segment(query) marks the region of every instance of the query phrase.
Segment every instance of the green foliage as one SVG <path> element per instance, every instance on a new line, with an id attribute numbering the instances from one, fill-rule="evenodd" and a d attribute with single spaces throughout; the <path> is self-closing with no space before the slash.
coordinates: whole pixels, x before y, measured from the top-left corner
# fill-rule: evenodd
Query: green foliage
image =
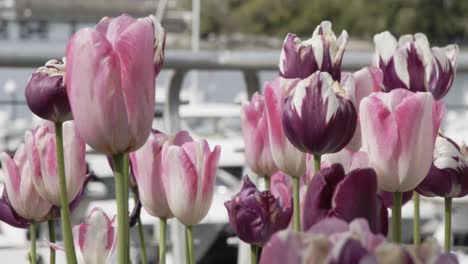
<path id="1" fill-rule="evenodd" d="M 331 20 L 336 33 L 345 28 L 353 38 L 369 39 L 376 33 L 388 30 L 397 35 L 419 32 L 425 32 L 433 43 L 453 41 L 463 41 L 468 32 L 468 23 L 465 17 L 468 12 L 468 1 L 464 0 L 314 0 L 202 0 L 202 32 L 206 34 L 211 33 L 226 34 L 239 32 L 243 33 L 269 35 L 281 37 L 285 36 L 287 32 L 293 32 L 302 36 L 309 36 L 317 25 L 323 20 Z"/>

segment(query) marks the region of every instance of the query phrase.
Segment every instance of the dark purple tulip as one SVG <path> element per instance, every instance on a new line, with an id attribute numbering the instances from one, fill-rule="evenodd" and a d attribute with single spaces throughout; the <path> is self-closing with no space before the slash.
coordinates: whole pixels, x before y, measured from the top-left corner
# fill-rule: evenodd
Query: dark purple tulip
<path id="1" fill-rule="evenodd" d="M 307 78 L 298 82 L 291 95 L 286 99 L 283 111 L 283 127 L 286 135 L 292 144 L 302 151 L 316 155 L 338 152 L 346 146 L 352 138 L 356 129 L 357 121 L 357 113 L 352 101 L 344 97 L 344 90 L 337 81 L 336 83 L 328 73 L 320 72 L 316 72 Z"/>
<path id="2" fill-rule="evenodd" d="M 55 122 L 62 122 L 73 119 L 65 85 L 64 77 L 66 65 L 56 60 L 50 60 L 43 66 L 38 69 L 30 78 L 26 87 L 25 92 L 26 101 L 31 111 L 39 117 Z"/>
<path id="3" fill-rule="evenodd" d="M 324 218 L 333 217 L 337 217 L 349 222 L 357 218 L 365 218 L 369 223 L 370 229 L 376 233 L 387 234 L 388 230 L 388 213 L 380 197 L 377 192 L 377 177 L 374 170 L 370 168 L 358 169 L 353 170 L 346 175 L 341 164 L 333 164 L 332 166 L 322 169 L 314 175 L 308 187 L 304 201 L 303 220 L 303 224 L 304 230 L 307 230 Z M 365 185 L 365 191 L 362 190 Z"/>
<path id="4" fill-rule="evenodd" d="M 328 263 L 331 264 L 352 264 L 359 263 L 361 259 L 365 257 L 369 252 L 364 248 L 360 242 L 350 237 L 349 237 L 343 242 L 337 243 L 333 249 L 334 252 L 340 252 L 335 255 L 331 254 L 331 257 Z"/>
<path id="5" fill-rule="evenodd" d="M 451 87 L 455 74 L 459 49 L 457 45 L 449 45 L 443 48 L 435 47 L 431 49 L 428 40 L 424 34 L 418 33 L 414 35 L 404 35 L 397 41 L 395 37 L 387 31 L 374 36 L 375 47 L 376 51 L 373 64 L 378 67 L 383 71 L 383 90 L 388 92 L 394 89 L 405 88 L 414 92 L 431 92 L 436 100 L 442 99 L 448 92 Z"/>
<path id="6" fill-rule="evenodd" d="M 281 77 L 290 79 L 299 78 L 304 79 L 316 71 L 328 72 L 332 76 L 334 80 L 340 81 L 341 77 L 341 65 L 342 59 L 348 39 L 347 31 L 343 31 L 338 40 L 332 30 L 332 24 L 328 21 L 323 21 L 315 30 L 311 38 L 305 41 L 303 41 L 294 34 L 289 33 L 285 38 L 280 56 L 279 67 Z"/>
<path id="7" fill-rule="evenodd" d="M 436 139 L 433 162 L 427 176 L 415 190 L 422 195 L 430 197 L 434 196 L 455 198 L 456 197 L 462 197 L 468 194 L 468 148 L 464 143 L 461 148 L 451 139 L 439 133 Z"/>
<path id="8" fill-rule="evenodd" d="M 262 246 L 269 240 L 272 234 L 287 227 L 290 221 L 292 214 L 292 208 L 283 206 L 285 203 L 281 197 L 276 198 L 268 191 L 260 192 L 247 176 L 244 176 L 242 190 L 229 201 L 224 203 L 228 211 L 229 219 L 230 223 L 236 234 L 241 240 L 247 243 Z"/>

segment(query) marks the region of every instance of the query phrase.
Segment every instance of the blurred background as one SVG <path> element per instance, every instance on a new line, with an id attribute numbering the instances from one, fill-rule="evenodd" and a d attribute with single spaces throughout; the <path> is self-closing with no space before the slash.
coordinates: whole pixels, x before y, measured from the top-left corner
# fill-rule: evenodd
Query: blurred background
<path id="1" fill-rule="evenodd" d="M 323 20 L 330 20 L 337 35 L 345 28 L 351 37 L 344 56 L 343 71 L 354 71 L 370 64 L 374 47 L 372 40 L 374 34 L 387 30 L 396 35 L 419 32 L 425 33 L 433 46 L 457 43 L 461 48 L 456 79 L 450 92 L 445 98 L 448 110 L 443 125 L 447 135 L 459 141 L 468 140 L 468 55 L 464 48 L 468 40 L 468 1 L 462 0 L 307 0 L 0 0 L 0 150 L 12 153 L 23 140 L 24 131 L 32 129 L 40 122 L 29 110 L 24 100 L 24 88 L 32 72 L 51 58 L 63 58 L 67 39 L 80 28 L 94 26 L 103 16 L 116 16 L 124 12 L 136 17 L 153 14 L 161 21 L 167 32 L 165 68 L 157 78 L 154 128 L 170 133 L 182 129 L 188 130 L 196 136 L 208 138 L 211 144 L 219 144 L 223 147 L 212 209 L 201 225 L 194 228 L 197 263 L 245 263 L 239 240 L 235 238 L 229 226 L 223 203 L 239 190 L 241 176 L 249 171 L 245 167 L 240 121 L 240 103 L 262 88 L 265 81 L 273 80 L 277 75 L 277 65 L 282 42 L 288 32 L 293 32 L 304 38 L 310 37 L 316 26 Z M 98 177 L 87 186 L 86 196 L 73 215 L 72 224 L 80 223 L 94 206 L 98 206 L 111 213 L 116 213 L 112 173 L 105 157 L 89 149 L 87 159 L 90 168 Z M 18 263 L 19 256 L 26 255 L 29 246 L 27 231 L 13 228 L 0 222 L 0 259 L 6 263 Z M 433 236 L 443 241 L 443 200 L 423 199 L 421 207 L 423 237 Z M 455 199 L 453 224 L 455 250 L 465 251 L 468 244 L 468 208 L 464 199 Z M 173 219 L 169 226 L 169 263 L 183 263 L 183 231 Z M 157 220 L 143 211 L 142 218 L 145 228 L 150 263 L 157 263 L 158 231 Z M 405 242 L 412 242 L 412 202 L 403 208 Z M 49 255 L 46 240 L 47 227 L 43 226 L 40 235 L 40 253 L 46 261 Z M 137 231 L 132 231 L 133 263 L 139 263 Z"/>

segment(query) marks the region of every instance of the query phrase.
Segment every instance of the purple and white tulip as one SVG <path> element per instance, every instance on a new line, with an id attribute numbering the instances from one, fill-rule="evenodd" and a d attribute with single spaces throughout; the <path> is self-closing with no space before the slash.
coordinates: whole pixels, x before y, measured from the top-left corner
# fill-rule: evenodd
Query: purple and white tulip
<path id="1" fill-rule="evenodd" d="M 59 181 L 59 173 L 58 168 L 55 131 L 52 124 L 48 124 L 39 126 L 33 132 L 27 131 L 25 135 L 25 147 L 29 163 L 31 166 L 33 182 L 41 196 L 48 200 L 51 204 L 61 207 Z M 85 151 L 86 144 L 77 131 L 74 121 L 68 121 L 63 123 L 63 139 L 64 161 L 68 201 L 73 201 L 81 192 L 87 176 L 86 170 Z"/>
<path id="2" fill-rule="evenodd" d="M 78 131 L 89 146 L 106 155 L 111 155 L 134 151 L 145 143 L 150 133 L 154 114 L 155 100 L 155 79 L 159 72 L 162 64 L 164 50 L 165 36 L 164 30 L 154 17 L 135 19 L 125 14 L 115 18 L 104 18 L 93 28 L 84 28 L 73 35 L 68 42 L 66 52 L 66 86 L 71 107 Z"/>
<path id="3" fill-rule="evenodd" d="M 297 149 L 288 139 L 283 129 L 283 116 L 284 100 L 289 94 L 296 83 L 300 81 L 299 79 L 291 81 L 281 78 L 277 78 L 272 82 L 266 82 L 264 91 L 265 95 L 265 102 L 268 125 L 269 140 L 273 159 L 277 167 L 282 171 L 292 177 L 302 177 L 306 172 L 306 154 Z"/>
<path id="4" fill-rule="evenodd" d="M 322 169 L 314 175 L 308 187 L 304 202 L 303 223 L 304 230 L 307 230 L 322 219 L 330 217 L 337 217 L 349 222 L 357 218 L 363 218 L 368 221 L 372 231 L 377 233 L 386 234 L 388 226 L 388 220 L 387 209 L 383 206 L 383 202 L 377 192 L 377 177 L 373 169 L 369 168 L 363 169 L 355 169 L 346 174 L 341 164 L 334 164 L 327 168 Z M 365 185 L 368 191 L 364 192 L 359 188 Z"/>
<path id="5" fill-rule="evenodd" d="M 334 81 L 328 73 L 320 72 L 316 72 L 306 79 L 297 82 L 290 96 L 286 99 L 283 111 L 283 119 L 282 119 L 284 131 L 290 142 L 300 150 L 311 154 L 318 155 L 337 152 L 346 146 L 350 141 L 355 133 L 357 122 L 357 113 L 352 101 L 345 97 L 345 92 L 339 83 Z"/>
<path id="6" fill-rule="evenodd" d="M 456 71 L 458 53 L 459 49 L 457 45 L 449 45 L 443 48 L 435 47 L 431 49 L 427 37 L 423 34 L 419 33 L 412 35 L 404 35 L 397 41 L 395 37 L 387 31 L 374 35 L 375 53 L 373 62 L 374 66 L 380 67 L 383 72 L 383 90 L 387 92 L 399 88 L 405 88 L 414 92 L 431 92 L 435 99 L 439 100 L 445 96 L 451 87 Z"/>
<path id="7" fill-rule="evenodd" d="M 52 208 L 52 204 L 41 196 L 33 183 L 33 170 L 31 165 L 28 160 L 24 144 L 21 144 L 16 151 L 13 159 L 6 153 L 4 152 L 0 154 L 0 159 L 5 175 L 4 179 L 5 185 L 3 200 L 12 207 L 15 213 L 26 220 L 36 222 L 41 222 L 47 219 L 48 215 Z"/>
<path id="8" fill-rule="evenodd" d="M 327 72 L 332 76 L 334 80 L 340 81 L 341 75 L 341 64 L 343 55 L 348 39 L 348 33 L 344 30 L 338 39 L 337 39 L 333 31 L 331 22 L 327 21 L 323 21 L 320 25 L 316 27 L 311 38 L 305 41 L 303 41 L 294 34 L 289 33 L 286 37 L 284 41 L 280 56 L 279 65 L 280 76 L 284 78 L 291 79 L 298 78 L 305 79 L 313 73 L 317 71 Z"/>
<path id="9" fill-rule="evenodd" d="M 25 89 L 25 95 L 26 101 L 31 111 L 38 116 L 44 119 L 54 122 L 62 122 L 73 119 L 65 85 L 65 64 L 57 60 L 49 60 L 45 65 L 38 68 L 35 73 L 32 74 Z"/>
<path id="10" fill-rule="evenodd" d="M 241 240 L 247 243 L 262 246 L 269 240 L 273 233 L 285 228 L 289 225 L 292 215 L 291 196 L 287 197 L 288 201 L 283 200 L 282 196 L 277 198 L 269 191 L 260 192 L 246 175 L 243 180 L 243 185 L 241 191 L 233 197 L 231 201 L 226 201 L 225 205 L 227 209 L 230 223 L 236 234 Z"/>
<path id="11" fill-rule="evenodd" d="M 261 176 L 265 176 L 269 177 L 279 170 L 274 163 L 270 147 L 268 125 L 265 106 L 265 100 L 263 95 L 256 93 L 253 96 L 250 102 L 243 103 L 241 113 L 242 130 L 245 146 L 246 161 L 252 171 Z"/>
<path id="12" fill-rule="evenodd" d="M 207 140 L 190 140 L 180 145 L 168 144 L 164 145 L 162 151 L 162 181 L 169 207 L 175 217 L 186 226 L 190 226 L 199 223 L 206 215 L 211 205 L 214 191 L 217 168 L 220 155 L 220 146 L 216 146 L 211 151 Z"/>
<path id="13" fill-rule="evenodd" d="M 162 150 L 164 144 L 169 144 L 180 145 L 192 139 L 186 131 L 181 131 L 173 138 L 170 137 L 159 131 L 152 131 L 147 141 L 140 149 L 135 152 L 130 153 L 130 161 L 131 159 L 133 173 L 137 184 L 140 201 L 147 212 L 153 216 L 165 219 L 173 217 L 173 215 L 169 207 L 162 179 Z"/>
<path id="14" fill-rule="evenodd" d="M 396 89 L 388 93 L 378 92 L 362 100 L 360 107 L 360 118 L 362 122 L 362 132 L 363 150 L 368 153 L 370 166 L 376 171 L 380 188 L 386 191 L 395 192 L 404 192 L 412 190 L 426 177 L 432 163 L 435 141 L 444 110 L 444 103 L 436 102 L 431 94 L 426 92 L 420 92 L 414 93 L 404 89 Z"/>
<path id="15" fill-rule="evenodd" d="M 427 175 L 415 190 L 422 195 L 432 197 L 432 196 L 447 197 L 453 198 L 466 196 L 468 193 L 468 148 L 464 143 L 461 147 L 451 139 L 439 133 L 435 145 L 433 162 Z"/>

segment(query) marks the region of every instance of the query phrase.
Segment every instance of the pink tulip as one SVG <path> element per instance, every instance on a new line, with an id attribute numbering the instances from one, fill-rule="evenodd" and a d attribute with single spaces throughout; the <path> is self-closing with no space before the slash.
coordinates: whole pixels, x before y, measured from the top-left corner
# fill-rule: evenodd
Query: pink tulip
<path id="1" fill-rule="evenodd" d="M 27 131 L 25 135 L 26 149 L 28 160 L 31 165 L 33 181 L 39 193 L 50 202 L 57 206 L 61 206 L 60 198 L 59 177 L 56 146 L 55 131 L 50 122 L 49 125 L 43 125 L 36 128 L 33 132 Z M 73 201 L 81 191 L 86 178 L 85 143 L 78 133 L 74 121 L 66 121 L 63 125 L 64 159 L 67 188 L 68 201 Z"/>
<path id="2" fill-rule="evenodd" d="M 432 161 L 435 141 L 445 107 L 442 102 L 436 102 L 430 93 L 426 92 L 414 93 L 404 89 L 396 89 L 388 93 L 378 92 L 362 100 L 360 107 L 360 112 L 363 146 L 363 150 L 368 153 L 370 166 L 375 169 L 378 176 L 379 187 L 385 191 L 396 192 L 405 192 L 413 189 L 422 181 L 429 171 Z"/>
<path id="3" fill-rule="evenodd" d="M 206 140 L 190 140 L 180 145 L 164 144 L 162 151 L 162 180 L 169 207 L 176 218 L 186 226 L 190 226 L 199 223 L 207 214 L 211 205 L 214 191 L 217 168 L 220 154 L 220 146 L 215 146 L 212 152 Z"/>
<path id="4" fill-rule="evenodd" d="M 139 196 L 141 202 L 146 211 L 153 216 L 166 219 L 173 217 L 172 213 L 167 202 L 166 193 L 163 187 L 162 178 L 162 151 L 164 143 L 179 145 L 192 140 L 186 131 L 181 131 L 172 139 L 168 136 L 158 131 L 153 131 L 145 144 L 140 149 L 135 152 L 130 153 L 130 157 L 132 165 L 132 169 L 137 183 Z"/>
<path id="5" fill-rule="evenodd" d="M 66 71 L 66 83 L 69 100 L 79 133 L 90 146 L 100 152 L 110 155 L 136 150 L 144 144 L 150 133 L 153 119 L 155 103 L 155 79 L 161 67 L 163 57 L 165 33 L 160 24 L 151 17 L 135 19 L 127 15 L 122 15 L 116 18 L 106 18 L 97 23 L 96 28 L 86 28 L 79 31 L 72 36 L 67 46 L 66 53 L 67 66 Z"/>
<path id="6" fill-rule="evenodd" d="M 360 70 L 355 72 L 352 74 L 346 74 L 341 82 L 342 86 L 345 88 L 347 97 L 352 101 L 357 111 L 359 110 L 359 106 L 362 99 L 370 95 L 371 93 L 380 91 L 382 87 L 383 77 L 382 72 L 379 68 L 375 67 L 365 67 Z M 362 143 L 361 136 L 361 132 L 360 119 L 358 115 L 358 120 L 355 132 L 350 142 L 348 143 L 347 148 L 354 151 L 358 151 L 361 147 Z"/>
<path id="7" fill-rule="evenodd" d="M 27 158 L 26 152 L 24 144 L 21 144 L 16 151 L 13 160 L 7 153 L 3 152 L 0 156 L 1 163 L 5 174 L 4 180 L 5 182 L 5 190 L 7 193 L 9 203 L 16 213 L 21 217 L 30 221 L 39 222 L 45 221 L 53 205 L 42 197 L 40 195 L 33 183 L 33 172 L 30 164 Z"/>
<path id="8" fill-rule="evenodd" d="M 336 153 L 323 155 L 321 163 L 321 168 L 330 167 L 332 164 L 339 163 L 343 166 L 345 173 L 347 173 L 355 169 L 364 168 L 369 168 L 369 159 L 367 153 L 360 151 L 355 152 L 346 148 Z M 313 164 L 309 163 L 310 168 L 313 169 Z"/>
<path id="9" fill-rule="evenodd" d="M 115 226 L 114 218 L 110 218 L 100 209 L 94 208 L 88 216 L 86 222 L 74 227 L 73 232 L 75 240 L 75 247 L 77 250 L 77 256 L 79 260 L 79 263 L 88 264 L 113 263 L 111 260 L 115 249 L 117 238 L 117 230 Z"/>
<path id="10" fill-rule="evenodd" d="M 264 96 L 257 93 L 252 96 L 251 102 L 247 102 L 242 105 L 241 120 L 245 146 L 246 160 L 252 171 L 261 176 L 270 176 L 279 170 L 278 169 L 273 160 L 270 146 L 267 120 L 265 107 Z"/>
<path id="11" fill-rule="evenodd" d="M 265 102 L 268 125 L 269 139 L 273 159 L 276 165 L 280 170 L 293 177 L 300 177 L 304 175 L 306 171 L 306 154 L 297 149 L 288 139 L 283 129 L 283 115 L 284 101 L 289 94 L 296 83 L 300 81 L 299 79 L 291 80 L 287 80 L 282 78 L 278 78 L 271 82 L 267 82 L 265 85 Z"/>

